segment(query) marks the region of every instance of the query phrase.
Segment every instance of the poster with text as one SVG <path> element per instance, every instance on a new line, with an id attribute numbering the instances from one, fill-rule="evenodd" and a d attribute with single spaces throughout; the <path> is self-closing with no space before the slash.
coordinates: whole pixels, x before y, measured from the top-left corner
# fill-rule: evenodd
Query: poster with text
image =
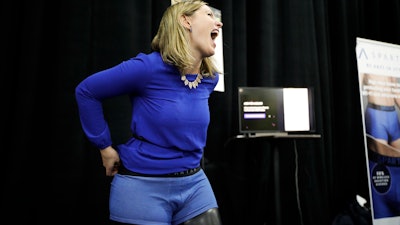
<path id="1" fill-rule="evenodd" d="M 400 124 L 399 120 L 400 92 L 400 45 L 399 45 L 361 38 L 357 38 L 356 51 L 361 105 L 366 158 L 367 162 L 369 187 L 373 225 L 400 225 Z"/>

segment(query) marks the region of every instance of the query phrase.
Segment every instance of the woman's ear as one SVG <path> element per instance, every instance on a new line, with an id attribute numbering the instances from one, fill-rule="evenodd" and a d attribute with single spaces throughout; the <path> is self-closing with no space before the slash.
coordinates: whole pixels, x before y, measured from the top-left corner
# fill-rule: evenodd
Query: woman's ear
<path id="1" fill-rule="evenodd" d="M 190 18 L 184 15 L 183 14 L 180 18 L 180 22 L 182 26 L 184 26 L 187 30 L 191 31 L 191 29 Z"/>

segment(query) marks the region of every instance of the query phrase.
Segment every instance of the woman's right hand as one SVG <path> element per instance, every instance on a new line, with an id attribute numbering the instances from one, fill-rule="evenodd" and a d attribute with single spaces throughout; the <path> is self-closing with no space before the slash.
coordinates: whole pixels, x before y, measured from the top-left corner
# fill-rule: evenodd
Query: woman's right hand
<path id="1" fill-rule="evenodd" d="M 120 164 L 120 160 L 118 152 L 111 146 L 108 147 L 100 150 L 102 161 L 106 171 L 106 176 L 113 176 L 118 172 L 118 168 Z"/>

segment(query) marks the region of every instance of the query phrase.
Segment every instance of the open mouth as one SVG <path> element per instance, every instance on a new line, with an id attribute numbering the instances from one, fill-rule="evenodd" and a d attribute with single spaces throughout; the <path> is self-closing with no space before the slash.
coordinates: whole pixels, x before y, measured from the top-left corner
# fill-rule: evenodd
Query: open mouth
<path id="1" fill-rule="evenodd" d="M 217 30 L 213 30 L 211 33 L 211 37 L 214 41 L 216 39 L 219 33 L 219 31 Z"/>

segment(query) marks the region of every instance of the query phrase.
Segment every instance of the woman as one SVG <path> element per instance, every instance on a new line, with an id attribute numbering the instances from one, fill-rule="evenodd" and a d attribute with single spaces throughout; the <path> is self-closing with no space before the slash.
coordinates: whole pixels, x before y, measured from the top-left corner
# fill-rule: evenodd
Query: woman
<path id="1" fill-rule="evenodd" d="M 164 12 L 158 31 L 151 44 L 153 51 L 148 54 L 142 53 L 111 68 L 96 73 L 83 80 L 76 88 L 76 97 L 82 127 L 90 142 L 100 150 L 103 165 L 107 176 L 113 176 L 109 199 L 110 219 L 117 224 L 142 224 L 173 225 L 182 224 L 221 225 L 217 202 L 209 181 L 200 165 L 207 136 L 207 131 L 210 120 L 208 100 L 219 79 L 219 73 L 211 58 L 215 52 L 215 40 L 223 24 L 215 18 L 213 12 L 205 1 L 183 1 L 172 5 Z M 110 131 L 102 109 L 102 100 L 121 95 L 129 95 L 132 106 L 132 117 L 130 126 L 133 137 L 125 143 L 113 147 Z"/>

